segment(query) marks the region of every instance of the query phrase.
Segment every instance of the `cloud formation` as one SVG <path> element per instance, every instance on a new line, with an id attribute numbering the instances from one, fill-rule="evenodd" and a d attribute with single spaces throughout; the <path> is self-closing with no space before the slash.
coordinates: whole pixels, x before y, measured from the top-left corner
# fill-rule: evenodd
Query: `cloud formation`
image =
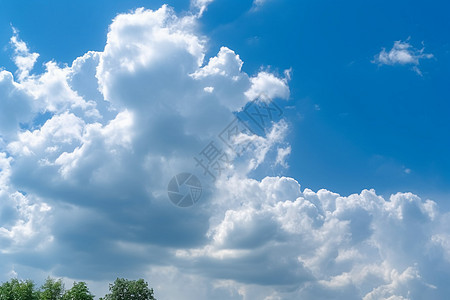
<path id="1" fill-rule="evenodd" d="M 436 203 L 409 193 L 398 193 L 386 199 L 369 190 L 345 197 L 324 189 L 315 192 L 301 186 L 296 179 L 278 176 L 267 177 L 258 172 L 259 168 L 279 164 L 287 168 L 287 158 L 291 151 L 286 138 L 290 128 L 285 120 L 269 123 L 264 134 L 242 133 L 233 142 L 252 145 L 244 155 L 237 157 L 231 167 L 204 191 L 204 197 L 193 207 L 184 210 L 173 206 L 167 198 L 166 187 L 173 175 L 186 171 L 202 173 L 192 158 L 221 132 L 246 103 L 259 97 L 289 99 L 289 71 L 283 77 L 264 71 L 250 75 L 242 71 L 243 62 L 236 52 L 222 46 L 217 55 L 205 60 L 206 39 L 197 32 L 198 17 L 179 17 L 166 5 L 155 11 L 143 9 L 117 16 L 110 26 L 104 51 L 88 52 L 66 67 L 49 61 L 43 74 L 32 74 L 32 68 L 36 58 L 15 31 L 12 42 L 18 72 L 0 71 L 0 268 L 25 278 L 34 272 L 49 272 L 55 276 L 95 282 L 109 281 L 118 276 L 145 277 L 155 287 L 158 299 L 297 299 L 444 299 L 450 292 L 448 286 L 450 255 L 449 215 L 440 211 Z M 196 1 L 199 8 L 205 7 L 211 1 Z"/>
<path id="2" fill-rule="evenodd" d="M 214 1 L 215 0 L 191 0 L 191 6 L 198 10 L 198 14 L 196 15 L 199 17 L 201 17 L 204 12 L 207 8 L 208 5 Z"/>
<path id="3" fill-rule="evenodd" d="M 412 65 L 415 72 L 420 75 L 422 74 L 419 68 L 420 60 L 434 58 L 433 54 L 424 53 L 424 48 L 420 49 L 414 48 L 409 42 L 409 40 L 405 41 L 395 41 L 393 47 L 388 52 L 384 47 L 381 52 L 375 56 L 373 63 L 376 63 L 380 65 Z"/>
<path id="4" fill-rule="evenodd" d="M 253 3 L 254 7 L 260 7 L 269 1 L 271 0 L 254 0 Z"/>
<path id="5" fill-rule="evenodd" d="M 10 41 L 14 49 L 14 61 L 18 69 L 18 79 L 21 80 L 28 76 L 31 70 L 39 57 L 39 53 L 30 53 L 30 52 L 26 44 L 18 37 L 18 33 L 17 29 L 13 28 L 13 35 Z"/>

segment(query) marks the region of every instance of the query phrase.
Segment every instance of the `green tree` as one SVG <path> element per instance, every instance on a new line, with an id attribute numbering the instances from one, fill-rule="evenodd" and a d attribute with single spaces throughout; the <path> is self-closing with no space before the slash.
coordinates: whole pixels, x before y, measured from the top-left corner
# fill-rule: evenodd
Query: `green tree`
<path id="1" fill-rule="evenodd" d="M 149 288 L 147 283 L 143 279 L 135 280 L 129 280 L 121 278 L 117 278 L 114 283 L 109 285 L 109 289 L 110 293 L 99 299 L 101 300 L 156 300 L 153 295 L 153 289 Z"/>
<path id="2" fill-rule="evenodd" d="M 86 283 L 82 282 L 78 282 L 78 283 L 74 282 L 73 286 L 70 290 L 66 291 L 62 299 L 65 300 L 92 300 L 94 299 L 94 295 L 92 295 L 87 286 Z"/>
<path id="3" fill-rule="evenodd" d="M 12 279 L 8 282 L 4 282 L 0 287 L 0 300 L 38 300 L 38 294 L 33 287 L 35 287 L 33 282 L 29 280 L 24 280 L 26 281 L 16 279 Z"/>
<path id="4" fill-rule="evenodd" d="M 12 286 L 10 282 L 5 282 L 0 285 L 0 300 L 13 300 L 14 298 L 12 294 Z"/>
<path id="5" fill-rule="evenodd" d="M 48 277 L 46 281 L 42 287 L 41 288 L 40 296 L 39 299 L 42 300 L 61 300 L 64 293 L 64 284 L 63 284 L 61 279 L 57 280 Z"/>

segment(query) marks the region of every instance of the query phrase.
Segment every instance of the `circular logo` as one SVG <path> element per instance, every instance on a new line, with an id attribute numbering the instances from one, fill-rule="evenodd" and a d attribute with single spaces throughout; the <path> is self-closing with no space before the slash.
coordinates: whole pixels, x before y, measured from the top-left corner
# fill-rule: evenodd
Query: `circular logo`
<path id="1" fill-rule="evenodd" d="M 183 207 L 188 207 L 193 205 L 200 199 L 202 192 L 202 187 L 200 182 L 198 178 L 194 175 L 190 173 L 180 173 L 171 179 L 168 185 L 168 194 L 169 198 L 176 206 Z"/>

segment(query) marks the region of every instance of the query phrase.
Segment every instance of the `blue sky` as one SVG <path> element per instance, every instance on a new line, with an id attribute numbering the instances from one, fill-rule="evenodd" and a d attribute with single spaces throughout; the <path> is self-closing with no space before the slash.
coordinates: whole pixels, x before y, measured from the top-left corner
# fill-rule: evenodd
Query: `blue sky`
<path id="1" fill-rule="evenodd" d="M 199 299 L 258 299 L 258 286 L 273 299 L 326 299 L 331 293 L 368 299 L 431 296 L 438 300 L 449 289 L 441 285 L 450 275 L 445 270 L 433 277 L 429 266 L 449 263 L 450 131 L 450 79 L 449 4 L 444 1 L 340 1 L 235 0 L 151 1 L 0 1 L 0 68 L 0 155 L 0 196 L 3 200 L 0 210 L 0 237 L 5 273 L 31 277 L 49 273 L 66 279 L 89 280 L 100 294 L 102 284 L 117 274 L 145 277 L 159 287 L 161 300 L 177 297 L 165 275 L 185 283 L 194 281 L 201 286 L 199 294 L 188 294 Z M 241 137 L 253 141 L 253 148 L 233 165 L 228 176 L 207 186 L 199 203 L 186 210 L 171 206 L 164 191 L 171 176 L 181 171 L 200 172 L 192 158 L 218 134 L 238 110 L 257 93 L 269 94 L 283 109 L 283 120 L 275 120 L 264 136 Z M 382 276 L 383 271 L 374 269 L 375 283 L 369 284 L 359 270 L 379 264 L 397 276 Z M 247 273 L 240 266 L 262 266 L 278 266 L 273 273 L 260 269 L 267 277 Z M 418 229 L 426 249 L 407 250 L 415 245 L 411 238 Z M 112 259 L 138 267 L 133 271 L 109 266 Z M 378 245 L 379 258 L 369 259 L 373 250 L 369 245 Z M 391 245 L 397 234 L 405 236 L 402 245 Z M 56 226 L 70 215 L 72 225 Z M 359 235 L 363 241 L 346 241 L 346 234 L 356 239 Z M 399 261 L 394 252 L 404 253 L 407 258 Z M 284 264 L 273 255 L 281 250 Z M 91 274 L 77 268 L 77 264 L 91 269 Z M 27 252 L 26 246 L 47 250 Z M 288 278 L 275 280 L 281 274 L 289 274 Z M 160 9 L 164 3 L 174 10 Z M 102 257 L 103 249 L 110 247 L 110 251 Z M 47 217 L 48 224 L 37 231 Z M 313 255 L 314 249 L 327 255 Z M 361 224 L 366 216 L 370 224 Z"/>
<path id="2" fill-rule="evenodd" d="M 447 2 L 435 1 L 425 6 L 417 1 L 406 1 L 367 3 L 349 0 L 343 3 L 308 1 L 269 1 L 256 12 L 251 12 L 252 1 L 217 1 L 212 3 L 202 18 L 201 31 L 210 38 L 207 54 L 211 56 L 223 45 L 235 49 L 244 61 L 243 69 L 251 75 L 263 67 L 279 72 L 292 67 L 291 96 L 295 106 L 289 119 L 294 124 L 291 139 L 295 152 L 288 174 L 302 179 L 302 183 L 315 189 L 325 186 L 344 194 L 354 193 L 363 188 L 373 188 L 386 195 L 395 191 L 410 191 L 445 202 L 449 194 L 450 167 L 448 155 L 450 148 L 448 136 L 450 125 L 447 117 L 449 113 L 449 91 L 447 86 L 449 47 L 445 34 L 450 29 L 446 20 Z M 36 68 L 42 67 L 42 62 L 53 60 L 61 64 L 68 63 L 89 50 L 102 50 L 106 41 L 106 35 L 111 19 L 117 14 L 143 6 L 154 10 L 165 2 L 159 1 L 85 1 L 73 2 L 45 1 L 41 3 L 25 1 L 2 1 L 0 36 L 6 49 L 11 32 L 10 24 L 18 28 L 23 39 L 41 55 Z M 379 66 L 370 62 L 382 47 L 390 49 L 395 41 L 409 39 L 414 48 L 426 48 L 435 58 L 421 61 L 424 76 L 418 76 L 407 66 Z M 189 1 L 165 1 L 177 11 L 184 14 L 189 8 Z M 3 67 L 13 69 L 9 51 L 4 51 L 0 61 Z M 411 169 L 411 174 L 405 174 L 404 169 Z"/>

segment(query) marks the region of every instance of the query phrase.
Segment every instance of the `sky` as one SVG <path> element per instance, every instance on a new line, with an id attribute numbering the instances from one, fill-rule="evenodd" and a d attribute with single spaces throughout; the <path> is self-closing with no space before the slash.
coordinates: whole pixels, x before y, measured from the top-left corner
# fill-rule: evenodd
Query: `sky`
<path id="1" fill-rule="evenodd" d="M 56 1 L 0 1 L 0 282 L 15 277 L 39 281 L 48 276 L 61 277 L 69 288 L 73 281 L 86 281 L 97 296 L 103 296 L 115 277 L 145 278 L 159 299 L 447 299 L 450 274 L 450 102 L 450 53 L 448 13 L 450 5 L 444 1 L 296 1 L 290 0 Z"/>

